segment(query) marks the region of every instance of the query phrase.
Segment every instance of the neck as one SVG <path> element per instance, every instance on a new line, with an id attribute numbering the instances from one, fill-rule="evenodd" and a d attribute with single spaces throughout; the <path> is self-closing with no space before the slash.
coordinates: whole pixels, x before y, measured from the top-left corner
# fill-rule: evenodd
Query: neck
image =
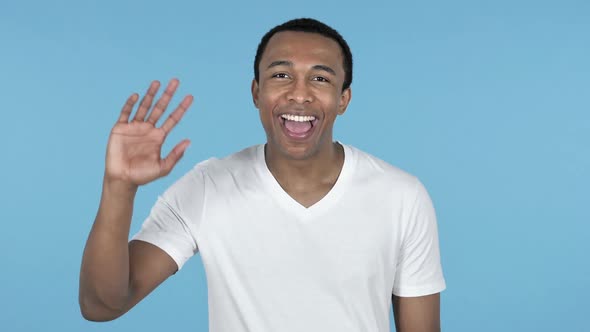
<path id="1" fill-rule="evenodd" d="M 333 186 L 339 175 L 344 162 L 344 154 L 343 147 L 338 143 L 333 143 L 308 158 L 301 160 L 291 159 L 278 151 L 274 151 L 268 143 L 265 147 L 265 161 L 270 171 L 283 188 L 287 190 L 300 191 L 309 191 L 319 187 L 329 186 Z"/>

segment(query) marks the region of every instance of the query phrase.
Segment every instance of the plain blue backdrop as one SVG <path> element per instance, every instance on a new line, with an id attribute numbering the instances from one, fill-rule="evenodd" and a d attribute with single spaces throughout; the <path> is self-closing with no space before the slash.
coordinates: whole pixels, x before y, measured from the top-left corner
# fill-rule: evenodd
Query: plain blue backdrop
<path id="1" fill-rule="evenodd" d="M 250 96 L 253 57 L 260 38 L 268 29 L 291 18 L 307 16 L 325 21 L 345 35 L 355 58 L 353 98 L 347 113 L 336 122 L 335 138 L 365 150 L 420 177 L 430 191 L 438 213 L 443 266 L 448 288 L 442 295 L 442 323 L 444 331 L 589 331 L 590 231 L 590 3 L 586 1 L 294 1 L 282 3 L 277 1 L 2 1 L 0 5 L 0 50 L 1 151 L 0 330 L 10 331 L 207 331 L 207 292 L 204 271 L 198 255 L 128 314 L 112 323 L 91 323 L 82 319 L 77 305 L 78 277 L 82 251 L 98 206 L 107 137 L 128 94 L 144 91 L 152 79 L 180 78 L 179 95 L 194 94 L 196 103 L 168 139 L 165 152 L 183 137 L 193 141 L 183 160 L 169 176 L 139 189 L 131 232 L 137 231 L 159 194 L 196 163 L 212 156 L 224 156 L 252 144 L 263 143 L 265 138 Z"/>

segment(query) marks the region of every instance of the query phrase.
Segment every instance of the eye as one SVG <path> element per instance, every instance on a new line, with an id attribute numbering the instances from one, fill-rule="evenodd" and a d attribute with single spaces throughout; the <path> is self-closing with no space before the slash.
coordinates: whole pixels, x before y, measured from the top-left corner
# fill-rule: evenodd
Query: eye
<path id="1" fill-rule="evenodd" d="M 285 73 L 277 73 L 272 75 L 272 78 L 277 78 L 281 79 L 288 78 L 290 77 Z"/>
<path id="2" fill-rule="evenodd" d="M 325 82 L 329 83 L 331 81 L 326 78 L 321 76 L 317 76 L 312 79 L 315 81 L 321 82 Z"/>

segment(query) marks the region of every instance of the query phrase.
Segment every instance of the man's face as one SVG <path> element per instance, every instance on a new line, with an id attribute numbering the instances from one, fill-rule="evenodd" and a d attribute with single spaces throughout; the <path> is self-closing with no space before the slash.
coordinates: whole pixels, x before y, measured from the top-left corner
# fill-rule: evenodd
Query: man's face
<path id="1" fill-rule="evenodd" d="M 333 126 L 336 116 L 344 113 L 351 97 L 350 89 L 342 90 L 345 74 L 343 66 L 343 56 L 340 47 L 336 41 L 315 33 L 284 31 L 276 34 L 269 40 L 259 64 L 259 82 L 252 81 L 252 93 L 255 105 L 259 110 L 261 121 L 267 135 L 268 147 L 274 153 L 278 153 L 290 159 L 306 159 L 314 156 L 321 151 L 327 151 L 331 148 Z"/>

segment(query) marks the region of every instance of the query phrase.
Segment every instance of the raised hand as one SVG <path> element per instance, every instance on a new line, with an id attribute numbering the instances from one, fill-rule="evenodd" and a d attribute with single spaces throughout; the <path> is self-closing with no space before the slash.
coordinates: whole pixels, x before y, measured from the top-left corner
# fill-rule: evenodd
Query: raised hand
<path id="1" fill-rule="evenodd" d="M 189 95 L 184 98 L 179 105 L 168 117 L 160 127 L 156 127 L 157 122 L 165 111 L 179 84 L 178 79 L 172 79 L 161 97 L 150 112 L 154 98 L 160 86 L 158 81 L 152 82 L 146 94 L 142 99 L 133 119 L 130 121 L 132 111 L 139 97 L 138 94 L 132 94 L 128 99 L 121 112 L 119 119 L 112 129 L 108 143 L 106 161 L 105 180 L 121 182 L 131 186 L 143 185 L 170 173 L 191 142 L 186 139 L 177 144 L 165 158 L 161 159 L 161 148 L 166 137 L 183 116 L 193 101 L 193 97 Z"/>

